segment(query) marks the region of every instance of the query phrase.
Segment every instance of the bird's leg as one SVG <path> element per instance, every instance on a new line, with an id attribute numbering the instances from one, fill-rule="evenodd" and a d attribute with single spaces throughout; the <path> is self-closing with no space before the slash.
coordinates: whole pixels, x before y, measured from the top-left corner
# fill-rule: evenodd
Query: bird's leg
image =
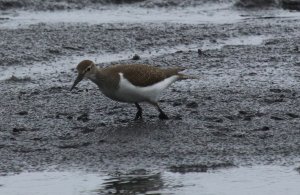
<path id="1" fill-rule="evenodd" d="M 135 120 L 142 119 L 142 109 L 138 103 L 135 103 L 135 107 L 136 106 L 138 111 L 137 111 L 136 115 Z"/>
<path id="2" fill-rule="evenodd" d="M 160 114 L 159 115 L 159 119 L 164 120 L 170 119 L 169 118 L 163 111 L 159 106 L 158 103 L 154 102 L 156 103 L 152 103 L 150 104 L 154 105 L 159 112 Z"/>

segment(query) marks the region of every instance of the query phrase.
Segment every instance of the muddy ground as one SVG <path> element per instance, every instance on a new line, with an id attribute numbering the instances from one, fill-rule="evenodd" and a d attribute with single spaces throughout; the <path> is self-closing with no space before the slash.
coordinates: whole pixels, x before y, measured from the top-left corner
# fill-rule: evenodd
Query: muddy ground
<path id="1" fill-rule="evenodd" d="M 57 72 L 49 77 L 43 77 L 43 72 L 23 79 L 19 77 L 0 81 L 1 96 L 0 101 L 0 172 L 9 172 L 48 169 L 53 166 L 58 169 L 79 168 L 92 170 L 125 171 L 140 169 L 169 169 L 175 171 L 202 171 L 206 166 L 210 168 L 259 164 L 298 164 L 300 155 L 300 33 L 300 18 L 262 17 L 264 10 L 244 13 L 254 17 L 230 24 L 171 24 L 167 23 L 127 24 L 101 24 L 97 25 L 79 24 L 38 24 L 20 28 L 8 29 L 0 28 L 1 45 L 0 49 L 1 67 L 30 67 L 35 64 L 55 64 L 59 59 L 68 63 L 68 58 L 75 55 L 80 56 L 95 55 L 105 52 L 114 54 L 126 51 L 132 56 L 137 50 L 140 54 L 163 47 L 171 48 L 180 45 L 198 45 L 200 49 L 205 41 L 214 44 L 221 40 L 246 36 L 263 36 L 268 38 L 259 45 L 228 45 L 219 49 L 201 50 L 181 50 L 138 60 L 126 60 L 97 64 L 103 66 L 118 63 L 146 63 L 161 67 L 178 66 L 186 67 L 188 74 L 199 76 L 199 80 L 184 81 L 173 84 L 163 95 L 160 102 L 161 106 L 170 117 L 168 121 L 160 121 L 154 108 L 144 104 L 144 121 L 133 121 L 136 111 L 134 105 L 118 103 L 104 97 L 94 84 L 87 81 L 80 84 L 76 90 L 69 92 L 76 75 L 74 70 Z"/>

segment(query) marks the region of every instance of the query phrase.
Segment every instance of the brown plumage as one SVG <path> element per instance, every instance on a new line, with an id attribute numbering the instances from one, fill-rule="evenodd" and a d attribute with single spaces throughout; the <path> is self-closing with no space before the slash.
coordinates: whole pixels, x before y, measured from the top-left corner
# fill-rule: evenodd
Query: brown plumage
<path id="1" fill-rule="evenodd" d="M 149 65 L 139 64 L 135 64 L 115 65 L 104 68 L 98 68 L 91 60 L 84 60 L 77 65 L 78 76 L 73 85 L 71 90 L 85 77 L 93 81 L 106 96 L 114 100 L 124 102 L 134 102 L 138 110 L 136 115 L 136 119 L 142 118 L 142 109 L 138 103 L 141 102 L 147 102 L 155 106 L 160 113 L 159 118 L 162 119 L 168 119 L 167 115 L 161 110 L 157 103 L 157 99 L 161 91 L 177 80 L 190 79 L 195 78 L 178 72 L 185 70 L 182 68 L 169 68 L 163 69 Z"/>
<path id="2" fill-rule="evenodd" d="M 171 68 L 163 69 L 155 67 L 149 65 L 137 64 L 129 64 L 127 65 L 115 65 L 105 68 L 101 69 L 101 74 L 112 76 L 119 81 L 120 78 L 119 73 L 123 73 L 125 78 L 131 83 L 136 86 L 143 87 L 149 86 L 159 82 L 165 79 L 174 75 L 183 75 L 178 72 L 184 70 L 183 68 Z"/>

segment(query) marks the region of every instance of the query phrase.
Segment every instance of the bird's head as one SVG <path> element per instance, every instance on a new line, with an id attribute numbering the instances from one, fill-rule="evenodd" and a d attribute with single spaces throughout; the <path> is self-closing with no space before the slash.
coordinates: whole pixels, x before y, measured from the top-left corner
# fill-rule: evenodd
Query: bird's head
<path id="1" fill-rule="evenodd" d="M 97 68 L 93 61 L 87 60 L 83 60 L 78 64 L 76 68 L 78 73 L 78 75 L 71 88 L 71 90 L 75 88 L 75 87 L 82 79 L 87 78 L 92 78 L 95 73 L 96 73 L 97 69 Z"/>

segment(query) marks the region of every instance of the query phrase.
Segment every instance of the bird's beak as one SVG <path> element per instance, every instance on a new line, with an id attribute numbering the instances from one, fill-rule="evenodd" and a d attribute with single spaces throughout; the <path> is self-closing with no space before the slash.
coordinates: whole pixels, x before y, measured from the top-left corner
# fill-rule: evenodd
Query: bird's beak
<path id="1" fill-rule="evenodd" d="M 84 74 L 78 74 L 78 75 L 71 88 L 70 91 L 72 91 L 79 82 L 84 78 Z"/>

